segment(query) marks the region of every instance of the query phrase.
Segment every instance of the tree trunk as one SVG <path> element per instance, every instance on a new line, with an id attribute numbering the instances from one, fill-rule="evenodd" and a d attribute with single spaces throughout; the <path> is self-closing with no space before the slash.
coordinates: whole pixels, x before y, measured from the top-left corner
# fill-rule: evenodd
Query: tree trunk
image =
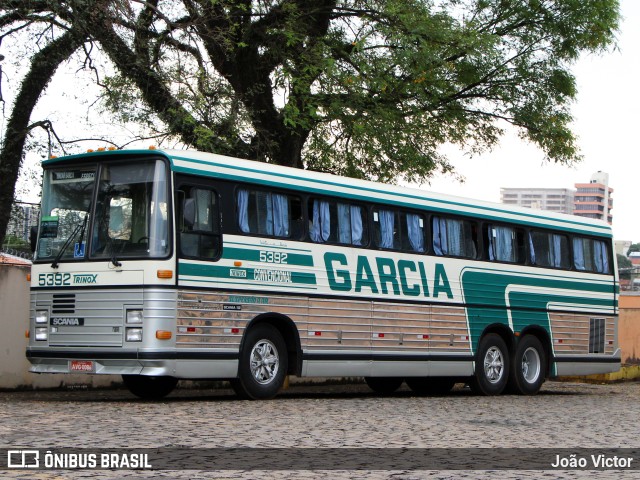
<path id="1" fill-rule="evenodd" d="M 27 136 L 30 130 L 29 126 L 30 118 L 36 103 L 60 64 L 71 56 L 82 44 L 83 39 L 76 35 L 73 31 L 69 31 L 53 41 L 33 56 L 30 70 L 22 81 L 20 89 L 8 121 L 2 148 L 0 152 L 0 246 L 4 240 L 11 213 L 11 209 L 14 198 L 16 184 L 23 157 L 23 150 Z"/>

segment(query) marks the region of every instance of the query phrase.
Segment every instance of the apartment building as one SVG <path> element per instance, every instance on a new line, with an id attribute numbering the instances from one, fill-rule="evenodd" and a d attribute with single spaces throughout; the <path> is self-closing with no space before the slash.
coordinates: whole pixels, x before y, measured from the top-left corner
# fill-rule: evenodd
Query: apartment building
<path id="1" fill-rule="evenodd" d="M 612 197 L 613 189 L 608 186 L 609 180 L 609 174 L 599 171 L 593 174 L 589 183 L 575 183 L 576 190 L 574 200 L 574 205 L 573 214 L 579 216 L 603 220 L 612 225 L 613 217 L 611 213 L 613 206 L 613 201 Z"/>
<path id="2" fill-rule="evenodd" d="M 575 189 L 557 188 L 501 188 L 501 202 L 506 204 L 551 211 L 604 220 L 612 225 L 612 215 L 613 201 L 612 197 L 613 189 L 608 186 L 609 180 L 609 175 L 601 170 L 592 175 L 589 183 L 575 183 Z"/>
<path id="3" fill-rule="evenodd" d="M 558 212 L 563 213 L 572 214 L 574 210 L 574 192 L 572 189 L 560 188 L 501 188 L 501 202 L 505 204 L 516 205 L 531 208 Z"/>

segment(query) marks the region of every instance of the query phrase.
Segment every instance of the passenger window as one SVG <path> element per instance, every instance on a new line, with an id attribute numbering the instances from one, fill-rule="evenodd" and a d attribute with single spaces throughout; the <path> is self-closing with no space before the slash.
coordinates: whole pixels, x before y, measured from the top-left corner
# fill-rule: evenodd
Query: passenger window
<path id="1" fill-rule="evenodd" d="M 374 239 L 376 247 L 386 249 L 400 249 L 401 241 L 400 242 L 399 224 L 397 212 L 390 210 L 381 208 L 374 210 L 373 216 L 375 232 L 374 233 Z"/>
<path id="2" fill-rule="evenodd" d="M 478 241 L 477 236 L 477 227 L 475 223 L 467 220 L 440 217 L 435 215 L 432 219 L 432 246 L 435 254 L 441 256 L 455 256 L 469 258 L 476 258 Z"/>
<path id="3" fill-rule="evenodd" d="M 531 264 L 543 267 L 563 268 L 568 270 L 570 263 L 568 244 L 568 240 L 566 236 L 549 232 L 531 231 L 529 234 L 529 258 Z"/>
<path id="4" fill-rule="evenodd" d="M 523 248 L 524 244 L 523 237 L 523 231 L 514 227 L 489 224 L 486 229 L 486 238 L 487 258 L 491 261 L 509 262 L 512 263 L 522 262 L 524 258 L 523 253 Z"/>
<path id="5" fill-rule="evenodd" d="M 237 218 L 239 232 L 286 238 L 299 238 L 300 232 L 300 226 L 291 221 L 292 217 L 298 222 L 300 221 L 301 203 L 299 198 L 284 194 L 257 190 L 239 189 L 236 196 Z"/>
<path id="6" fill-rule="evenodd" d="M 180 200 L 178 219 L 180 232 L 180 252 L 182 256 L 211 260 L 219 258 L 221 250 L 220 219 L 217 193 L 209 189 L 198 187 L 182 187 L 178 196 Z"/>
<path id="7" fill-rule="evenodd" d="M 402 250 L 405 251 L 421 253 L 425 251 L 424 244 L 424 220 L 422 216 L 414 213 L 400 212 L 401 229 L 402 237 Z"/>
<path id="8" fill-rule="evenodd" d="M 421 253 L 425 251 L 424 234 L 424 218 L 419 214 L 402 211 L 389 210 L 381 208 L 374 210 L 375 242 L 377 247 L 399 250 L 408 252 Z"/>
<path id="9" fill-rule="evenodd" d="M 366 245 L 368 237 L 367 233 L 366 210 L 362 206 L 316 198 L 309 201 L 309 218 L 310 222 L 309 237 L 314 243 L 335 243 L 358 246 Z"/>
<path id="10" fill-rule="evenodd" d="M 574 266 L 577 270 L 586 271 L 590 271 L 600 273 L 611 273 L 609 262 L 608 248 L 604 241 L 581 237 L 575 237 L 573 240 L 573 250 Z"/>
<path id="11" fill-rule="evenodd" d="M 313 199 L 309 206 L 310 210 L 309 215 L 310 222 L 309 235 L 313 242 L 318 243 L 335 242 L 336 238 L 335 230 L 337 222 L 335 205 L 327 200 L 317 199 Z"/>

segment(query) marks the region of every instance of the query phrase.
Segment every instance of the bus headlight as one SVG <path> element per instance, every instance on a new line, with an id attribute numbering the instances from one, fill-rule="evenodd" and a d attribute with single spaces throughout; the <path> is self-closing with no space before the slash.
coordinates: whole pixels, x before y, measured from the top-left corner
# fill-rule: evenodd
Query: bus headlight
<path id="1" fill-rule="evenodd" d="M 126 341 L 129 342 L 141 342 L 142 340 L 142 328 L 126 328 Z"/>
<path id="2" fill-rule="evenodd" d="M 39 327 L 35 329 L 35 339 L 38 341 L 46 341 L 48 338 L 48 328 L 44 327 Z"/>
<path id="3" fill-rule="evenodd" d="M 38 324 L 47 324 L 48 322 L 48 317 L 49 315 L 48 310 L 40 310 L 35 312 L 35 323 Z"/>
<path id="4" fill-rule="evenodd" d="M 126 313 L 126 322 L 129 324 L 141 324 L 143 321 L 143 312 L 140 310 L 127 310 Z"/>

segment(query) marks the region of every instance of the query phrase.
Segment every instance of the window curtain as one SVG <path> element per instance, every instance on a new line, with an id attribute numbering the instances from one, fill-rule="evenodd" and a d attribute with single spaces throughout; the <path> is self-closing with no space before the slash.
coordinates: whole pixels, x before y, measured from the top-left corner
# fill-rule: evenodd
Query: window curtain
<path id="1" fill-rule="evenodd" d="M 574 264 L 576 269 L 581 270 L 586 270 L 585 261 L 584 250 L 583 239 L 579 238 L 573 238 L 573 248 Z"/>
<path id="2" fill-rule="evenodd" d="M 361 207 L 353 205 L 338 203 L 338 219 L 339 241 L 340 243 L 356 245 L 358 246 L 362 244 L 363 227 L 362 220 Z"/>
<path id="3" fill-rule="evenodd" d="M 446 222 L 447 240 L 447 244 L 448 254 L 456 256 L 460 256 L 463 255 L 462 233 L 462 222 L 451 219 L 447 219 Z"/>
<path id="4" fill-rule="evenodd" d="M 353 235 L 351 233 L 351 212 L 348 205 L 343 204 L 345 203 L 338 203 L 338 242 L 343 243 L 351 243 Z"/>
<path id="5" fill-rule="evenodd" d="M 434 253 L 439 256 L 448 254 L 448 248 L 447 235 L 446 224 L 445 219 L 438 217 L 433 217 L 433 243 Z"/>
<path id="6" fill-rule="evenodd" d="M 562 236 L 555 234 L 552 235 L 553 247 L 551 251 L 553 259 L 553 266 L 557 268 L 561 267 L 562 262 L 561 237 Z"/>
<path id="7" fill-rule="evenodd" d="M 267 200 L 267 219 L 266 223 L 267 229 L 267 234 L 282 237 L 289 237 L 289 216 L 288 199 L 286 195 L 278 194 L 269 194 Z"/>
<path id="8" fill-rule="evenodd" d="M 393 211 L 379 210 L 379 215 L 381 235 L 380 244 L 379 246 L 382 248 L 393 248 L 394 244 L 394 226 L 395 214 Z"/>
<path id="9" fill-rule="evenodd" d="M 424 252 L 424 239 L 423 230 L 420 224 L 421 220 L 420 216 L 416 214 L 406 214 L 407 226 L 407 230 L 409 241 L 413 251 L 418 252 Z"/>
<path id="10" fill-rule="evenodd" d="M 313 217 L 310 232 L 311 240 L 317 243 L 324 243 L 330 238 L 330 215 L 329 202 L 321 200 L 314 200 L 313 205 Z"/>
<path id="11" fill-rule="evenodd" d="M 250 229 L 249 226 L 248 215 L 249 191 L 242 189 L 238 190 L 237 201 L 238 223 L 240 230 L 244 233 L 249 233 Z"/>
<path id="12" fill-rule="evenodd" d="M 529 237 L 530 255 L 530 262 L 532 265 L 536 265 L 536 254 L 533 239 L 533 232 L 529 232 Z"/>
<path id="13" fill-rule="evenodd" d="M 594 241 L 594 251 L 595 263 L 596 271 L 600 273 L 610 273 L 607 249 L 605 243 L 601 241 Z"/>
<path id="14" fill-rule="evenodd" d="M 515 233 L 513 229 L 508 227 L 493 226 L 489 226 L 489 257 L 491 261 L 497 260 L 500 261 L 515 262 L 515 252 L 514 245 Z"/>
<path id="15" fill-rule="evenodd" d="M 363 231 L 362 212 L 362 208 L 355 205 L 350 205 L 351 221 L 351 226 L 352 244 L 358 246 L 362 245 Z"/>

